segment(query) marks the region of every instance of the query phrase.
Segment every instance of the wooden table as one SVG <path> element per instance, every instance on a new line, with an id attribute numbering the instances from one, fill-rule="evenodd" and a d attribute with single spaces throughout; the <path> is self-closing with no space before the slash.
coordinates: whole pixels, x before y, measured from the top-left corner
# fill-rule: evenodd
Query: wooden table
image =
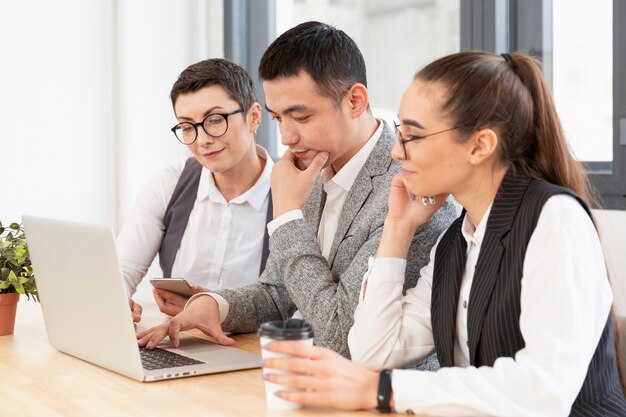
<path id="1" fill-rule="evenodd" d="M 375 412 L 360 412 L 352 413 L 316 408 L 309 408 L 293 411 L 279 411 L 267 409 L 260 369 L 240 371 L 147 383 L 141 383 L 60 352 L 51 347 L 48 342 L 40 306 L 23 298 L 19 303 L 14 335 L 0 337 L 0 417 L 19 416 L 100 416 L 107 417 L 130 416 L 166 416 L 170 417 L 217 416 L 314 416 L 330 414 L 336 416 L 380 416 Z M 252 334 L 236 336 L 235 346 L 253 352 L 259 352 L 258 338 Z M 199 332 L 191 334 L 200 336 Z"/>

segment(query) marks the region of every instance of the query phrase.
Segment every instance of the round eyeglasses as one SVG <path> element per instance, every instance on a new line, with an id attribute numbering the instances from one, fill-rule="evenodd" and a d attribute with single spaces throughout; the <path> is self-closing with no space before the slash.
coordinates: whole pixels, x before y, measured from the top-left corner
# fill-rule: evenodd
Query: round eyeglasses
<path id="1" fill-rule="evenodd" d="M 460 126 L 452 127 L 448 129 L 425 135 L 421 136 L 415 135 L 410 135 L 405 139 L 402 135 L 400 128 L 400 124 L 394 123 L 396 138 L 397 142 L 399 143 L 403 153 L 403 158 L 404 160 L 408 159 L 406 148 L 406 143 L 421 140 L 431 136 L 437 135 L 443 133 L 460 128 Z"/>
<path id="2" fill-rule="evenodd" d="M 214 138 L 223 136 L 228 131 L 228 117 L 243 112 L 242 108 L 238 109 L 228 113 L 212 114 L 207 115 L 202 121 L 197 123 L 183 122 L 176 125 L 171 130 L 180 142 L 186 145 L 190 145 L 196 141 L 198 134 L 198 128 L 200 125 L 206 134 Z"/>

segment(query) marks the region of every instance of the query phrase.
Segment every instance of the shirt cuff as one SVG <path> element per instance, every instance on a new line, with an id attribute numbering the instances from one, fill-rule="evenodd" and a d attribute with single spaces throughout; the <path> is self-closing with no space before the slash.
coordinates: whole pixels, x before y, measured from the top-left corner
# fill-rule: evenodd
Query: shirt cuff
<path id="1" fill-rule="evenodd" d="M 201 296 L 209 296 L 215 299 L 218 305 L 220 317 L 220 324 L 222 324 L 225 320 L 228 315 L 229 311 L 229 305 L 227 301 L 221 296 L 219 294 L 207 292 L 199 293 L 192 296 L 187 302 L 184 307 L 185 310 L 192 301 L 196 299 Z"/>
<path id="2" fill-rule="evenodd" d="M 423 403 L 418 392 L 419 387 L 424 385 L 421 377 L 426 373 L 414 370 L 406 370 L 394 369 L 392 375 L 392 387 L 394 402 L 394 410 L 398 413 L 416 414 L 422 411 L 423 407 L 415 407 Z"/>
<path id="3" fill-rule="evenodd" d="M 297 210 L 292 210 L 283 214 L 277 218 L 268 223 L 267 226 L 269 236 L 271 236 L 274 232 L 277 229 L 281 226 L 291 221 L 304 218 L 302 212 L 303 211 L 299 209 L 295 209 Z"/>

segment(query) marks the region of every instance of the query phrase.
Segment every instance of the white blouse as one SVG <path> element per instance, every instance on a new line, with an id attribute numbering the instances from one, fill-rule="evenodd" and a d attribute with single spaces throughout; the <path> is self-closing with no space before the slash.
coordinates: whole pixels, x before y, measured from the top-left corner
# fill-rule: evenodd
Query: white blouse
<path id="1" fill-rule="evenodd" d="M 242 286 L 256 281 L 259 276 L 263 242 L 269 201 L 270 175 L 273 163 L 264 148 L 257 145 L 257 154 L 266 160 L 265 167 L 256 183 L 247 192 L 227 202 L 215 184 L 212 174 L 206 167 L 202 169 L 196 199 L 172 267 L 172 277 L 179 277 L 213 290 Z M 164 218 L 166 209 L 185 164 L 185 159 L 159 173 L 144 191 L 133 208 L 131 215 L 118 236 L 117 243 L 121 267 L 129 295 L 133 294 L 158 252 L 164 235 Z"/>
<path id="2" fill-rule="evenodd" d="M 396 411 L 452 416 L 482 415 L 549 416 L 567 415 L 584 382 L 589 364 L 600 340 L 612 303 L 612 296 L 598 235 L 588 215 L 574 198 L 564 195 L 550 197 L 543 208 L 536 227 L 527 246 L 521 283 L 521 301 L 520 329 L 526 345 L 512 357 L 498 358 L 492 367 L 471 367 L 467 358 L 466 308 L 458 308 L 455 350 L 455 367 L 432 372 L 409 370 L 394 370 L 392 380 Z M 435 246 L 431 252 L 429 264 L 422 269 L 417 285 L 402 296 L 406 260 L 383 258 L 370 260 L 370 267 L 364 277 L 360 301 L 355 313 L 355 323 L 349 334 L 348 341 L 353 361 L 376 370 L 399 367 L 420 361 L 434 351 L 430 312 Z M 463 275 L 459 306 L 468 301 L 474 269 L 484 234 L 484 225 L 479 224 L 474 232 L 465 218 L 463 234 L 468 243 L 467 265 Z"/>

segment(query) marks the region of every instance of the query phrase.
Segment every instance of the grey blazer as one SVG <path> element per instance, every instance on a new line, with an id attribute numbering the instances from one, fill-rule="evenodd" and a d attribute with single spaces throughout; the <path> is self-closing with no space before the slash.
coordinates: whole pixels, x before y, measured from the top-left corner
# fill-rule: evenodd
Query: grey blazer
<path id="1" fill-rule="evenodd" d="M 388 208 L 388 194 L 393 176 L 401 170 L 400 164 L 390 158 L 395 139 L 393 132 L 385 124 L 382 134 L 349 192 L 341 214 L 328 261 L 322 255 L 317 243 L 317 232 L 325 201 L 322 181 L 318 178 L 303 209 L 304 218 L 286 223 L 278 228 L 270 238 L 270 253 L 265 270 L 256 283 L 239 288 L 215 291 L 229 302 L 229 312 L 222 326 L 224 331 L 237 332 L 254 332 L 264 321 L 288 319 L 297 309 L 314 330 L 315 345 L 329 348 L 349 358 L 347 336 L 351 327 L 363 277 L 368 267 L 368 259 L 376 254 Z M 457 205 L 449 200 L 427 224 L 418 229 L 409 252 L 406 277 L 405 290 L 415 285 L 420 268 L 427 264 L 430 250 L 438 237 L 458 215 Z"/>

